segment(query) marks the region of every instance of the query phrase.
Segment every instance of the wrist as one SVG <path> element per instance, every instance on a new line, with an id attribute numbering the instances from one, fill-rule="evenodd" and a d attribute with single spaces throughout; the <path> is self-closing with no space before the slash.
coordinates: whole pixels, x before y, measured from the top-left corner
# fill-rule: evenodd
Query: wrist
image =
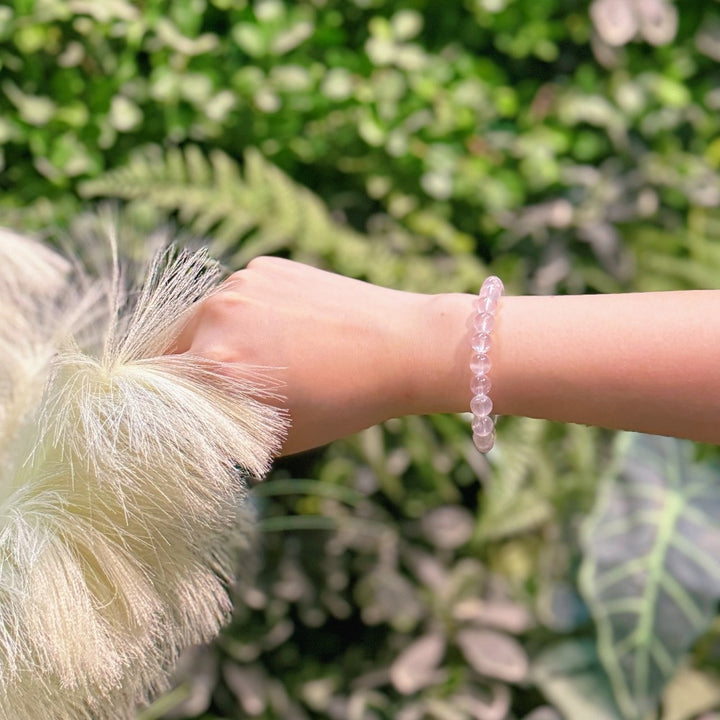
<path id="1" fill-rule="evenodd" d="M 451 413 L 468 411 L 470 402 L 471 319 L 475 295 L 456 293 L 422 296 L 421 318 L 417 325 L 412 363 L 412 372 L 408 373 L 407 381 L 411 384 L 411 393 L 415 406 L 410 410 L 415 414 Z"/>
<path id="2" fill-rule="evenodd" d="M 470 363 L 473 354 L 472 343 L 475 295 L 456 293 L 421 296 L 411 349 L 409 353 L 409 365 L 401 369 L 407 401 L 402 414 L 458 413 L 470 411 L 472 373 Z M 496 316 L 489 355 L 492 365 L 488 373 L 492 386 L 490 393 L 495 413 L 508 414 L 505 409 L 508 404 L 507 373 L 503 365 L 503 356 L 508 352 L 508 325 L 516 297 L 502 296 Z"/>

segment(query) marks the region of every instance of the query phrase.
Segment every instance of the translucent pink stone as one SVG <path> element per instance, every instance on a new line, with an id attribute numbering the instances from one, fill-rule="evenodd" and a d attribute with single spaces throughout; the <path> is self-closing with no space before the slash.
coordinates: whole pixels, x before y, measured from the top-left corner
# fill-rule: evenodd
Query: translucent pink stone
<path id="1" fill-rule="evenodd" d="M 474 354 L 471 360 L 470 367 L 474 375 L 482 375 L 487 373 L 491 367 L 491 363 L 489 357 L 485 354 Z"/>
<path id="2" fill-rule="evenodd" d="M 492 385 L 490 378 L 484 375 L 474 377 L 471 383 L 471 390 L 474 396 L 481 394 L 488 395 Z"/>
<path id="3" fill-rule="evenodd" d="M 493 405 L 489 396 L 483 394 L 474 396 L 471 402 L 470 407 L 473 414 L 479 417 L 488 415 L 491 413 Z"/>
<path id="4" fill-rule="evenodd" d="M 490 339 L 490 335 L 486 333 L 475 333 L 472 338 L 471 342 L 473 350 L 478 354 L 485 354 L 489 351 L 491 342 Z"/>
<path id="5" fill-rule="evenodd" d="M 478 312 L 484 312 L 492 314 L 496 312 L 498 305 L 498 298 L 494 297 L 486 296 L 481 296 L 476 302 L 475 307 Z"/>
<path id="6" fill-rule="evenodd" d="M 486 295 L 489 297 L 499 298 L 502 294 L 503 290 L 503 285 L 501 280 L 495 276 L 490 276 L 483 284 L 481 290 L 480 295 Z"/>
<path id="7" fill-rule="evenodd" d="M 498 277 L 490 276 L 483 283 L 478 298 L 474 301 L 475 314 L 473 321 L 473 334 L 471 340 L 473 354 L 470 365 L 474 377 L 471 384 L 473 395 L 470 408 L 474 416 L 472 423 L 473 441 L 478 451 L 486 453 L 493 447 L 495 434 L 493 420 L 491 416 L 493 405 L 489 395 L 491 384 L 487 374 L 491 368 L 491 362 L 488 356 L 491 346 L 491 335 L 495 322 L 495 316 L 504 286 Z"/>
<path id="8" fill-rule="evenodd" d="M 486 453 L 490 451 L 493 447 L 495 438 L 494 433 L 490 435 L 481 436 L 475 435 L 473 437 L 473 442 L 477 450 L 482 453 Z"/>
<path id="9" fill-rule="evenodd" d="M 474 417 L 472 421 L 472 429 L 474 434 L 482 436 L 491 435 L 494 431 L 494 423 L 491 417 L 486 415 L 487 416 Z"/>
<path id="10" fill-rule="evenodd" d="M 474 323 L 474 328 L 476 332 L 481 333 L 489 334 L 492 330 L 494 326 L 494 318 L 491 313 L 481 312 L 475 316 Z"/>

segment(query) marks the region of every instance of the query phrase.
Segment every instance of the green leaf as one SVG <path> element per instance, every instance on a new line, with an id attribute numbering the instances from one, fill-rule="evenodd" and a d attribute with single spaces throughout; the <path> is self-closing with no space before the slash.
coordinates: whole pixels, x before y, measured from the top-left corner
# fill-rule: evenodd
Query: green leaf
<path id="1" fill-rule="evenodd" d="M 137 720 L 158 720 L 163 717 L 166 713 L 174 709 L 180 705 L 190 697 L 190 688 L 186 685 L 181 685 L 168 692 L 161 697 L 149 707 L 139 713 Z"/>
<path id="2" fill-rule="evenodd" d="M 18 110 L 21 118 L 30 125 L 39 126 L 44 126 L 51 120 L 56 110 L 56 105 L 49 97 L 39 96 L 24 93 L 20 88 L 11 81 L 7 81 L 2 84 L 2 89 L 8 98 L 15 106 Z"/>
<path id="3" fill-rule="evenodd" d="M 552 509 L 548 501 L 533 484 L 534 476 L 539 470 L 547 425 L 543 420 L 523 419 L 513 427 L 515 432 L 512 437 L 503 437 L 502 454 L 496 471 L 485 483 L 482 501 L 482 510 L 478 518 L 477 539 L 484 542 L 503 539 L 531 531 L 536 529 L 552 517 Z"/>
<path id="4" fill-rule="evenodd" d="M 552 646 L 535 659 L 531 667 L 531 677 L 545 695 L 561 712 L 567 720 L 622 720 L 622 716 L 614 701 L 611 688 L 601 666 L 593 642 L 585 640 L 573 640 L 560 643 Z"/>
<path id="5" fill-rule="evenodd" d="M 113 98 L 109 114 L 109 119 L 111 126 L 120 132 L 128 132 L 134 130 L 141 124 L 143 117 L 142 112 L 138 106 L 129 99 L 121 95 L 118 95 Z"/>
<path id="6" fill-rule="evenodd" d="M 267 40 L 261 28 L 250 23 L 239 23 L 232 28 L 232 36 L 234 40 L 240 48 L 252 57 L 262 57 L 267 51 Z"/>
<path id="7" fill-rule="evenodd" d="M 720 522 L 720 485 L 716 474 L 708 467 L 692 462 L 693 443 L 668 438 L 627 434 L 620 437 L 625 446 L 620 471 L 606 483 L 584 529 L 584 556 L 580 586 L 597 624 L 599 655 L 611 680 L 615 695 L 626 718 L 641 718 L 656 708 L 659 697 L 694 640 L 710 626 L 720 594 Z"/>
<path id="8" fill-rule="evenodd" d="M 297 494 L 331 498 L 355 506 L 359 505 L 365 498 L 363 495 L 348 487 L 327 482 L 308 479 L 273 479 L 256 486 L 252 491 L 253 496 L 265 498 L 286 495 Z"/>
<path id="9" fill-rule="evenodd" d="M 493 507 L 491 511 L 487 505 L 478 524 L 477 538 L 484 542 L 495 541 L 508 538 L 535 530 L 551 518 L 552 512 L 548 503 L 538 492 L 531 488 L 527 488 L 518 492 L 511 501 L 505 505 Z"/>
<path id="10" fill-rule="evenodd" d="M 81 184 L 80 193 L 86 197 L 107 197 L 146 201 L 156 209 L 179 213 L 180 221 L 199 236 L 213 235 L 213 252 L 221 254 L 235 248 L 230 264 L 240 267 L 256 256 L 288 248 L 305 260 L 321 257 L 339 273 L 354 277 L 363 277 L 376 284 L 397 286 L 418 291 L 461 290 L 477 286 L 477 278 L 486 271 L 471 251 L 455 252 L 439 276 L 435 257 L 411 253 L 417 239 L 404 233 L 396 226 L 390 226 L 386 233 L 366 236 L 337 221 L 320 198 L 294 181 L 255 150 L 246 150 L 242 170 L 238 161 L 217 149 L 206 155 L 198 146 L 171 147 L 164 153 L 158 146 L 148 145 L 135 152 L 127 164 Z M 399 248 L 408 248 L 404 255 Z"/>

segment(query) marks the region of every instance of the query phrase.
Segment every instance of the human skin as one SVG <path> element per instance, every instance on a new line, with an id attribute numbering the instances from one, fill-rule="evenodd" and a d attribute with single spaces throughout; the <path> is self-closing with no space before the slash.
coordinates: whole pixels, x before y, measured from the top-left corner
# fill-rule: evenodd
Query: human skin
<path id="1" fill-rule="evenodd" d="M 466 412 L 470 402 L 470 340 L 474 295 L 459 294 L 423 295 L 379 287 L 280 258 L 258 258 L 228 279 L 219 291 L 200 305 L 172 349 L 232 364 L 232 371 L 248 377 L 261 376 L 278 390 L 275 401 L 288 410 L 292 423 L 282 451 L 284 455 L 316 447 L 392 417 L 414 414 Z M 720 295 L 717 291 L 675 292 L 546 297 L 503 297 L 499 306 L 490 352 L 493 412 L 677 436 L 705 442 L 720 442 Z"/>

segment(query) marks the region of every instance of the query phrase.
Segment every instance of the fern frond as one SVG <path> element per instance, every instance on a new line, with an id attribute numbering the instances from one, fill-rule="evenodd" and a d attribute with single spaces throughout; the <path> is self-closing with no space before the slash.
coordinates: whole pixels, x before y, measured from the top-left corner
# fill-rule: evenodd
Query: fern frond
<path id="1" fill-rule="evenodd" d="M 416 253 L 417 239 L 394 224 L 385 234 L 366 236 L 335 220 L 321 199 L 289 177 L 254 150 L 245 153 L 242 171 L 236 160 L 216 149 L 206 156 L 195 145 L 163 152 L 155 145 L 138 150 L 128 164 L 80 186 L 85 197 L 110 197 L 128 200 L 142 200 L 169 213 L 177 213 L 181 222 L 198 235 L 212 235 L 214 252 L 227 253 L 238 248 L 231 256 L 233 266 L 242 266 L 255 256 L 288 249 L 299 259 L 328 263 L 335 270 L 351 277 L 362 277 L 374 283 L 427 292 L 474 289 L 487 272 L 469 247 L 446 258 L 445 272 L 438 274 L 437 257 Z M 430 229 L 442 237 L 440 244 L 447 245 L 458 233 L 436 221 Z M 426 220 L 419 224 L 430 228 Z"/>
<path id="2" fill-rule="evenodd" d="M 535 472 L 543 456 L 542 447 L 548 428 L 547 421 L 523 418 L 513 422 L 512 431 L 504 433 L 502 442 L 503 461 L 497 472 L 486 482 L 481 516 L 478 526 L 478 538 L 484 542 L 502 539 L 533 530 L 548 520 L 552 514 L 552 507 L 533 482 L 528 482 L 529 477 Z"/>

